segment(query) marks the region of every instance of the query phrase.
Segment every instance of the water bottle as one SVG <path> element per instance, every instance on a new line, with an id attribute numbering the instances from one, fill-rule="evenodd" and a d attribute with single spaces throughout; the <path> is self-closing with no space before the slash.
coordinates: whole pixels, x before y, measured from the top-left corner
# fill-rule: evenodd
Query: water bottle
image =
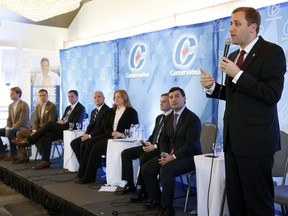
<path id="1" fill-rule="evenodd" d="M 145 129 L 144 125 L 140 125 L 139 130 L 139 138 L 140 140 L 145 139 Z"/>

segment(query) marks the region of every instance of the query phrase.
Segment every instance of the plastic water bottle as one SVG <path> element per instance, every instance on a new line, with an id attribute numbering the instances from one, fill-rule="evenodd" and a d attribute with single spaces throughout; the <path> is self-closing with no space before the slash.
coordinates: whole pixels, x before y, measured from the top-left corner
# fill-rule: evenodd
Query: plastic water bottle
<path id="1" fill-rule="evenodd" d="M 139 130 L 139 139 L 141 140 L 145 139 L 145 129 L 144 125 L 140 125 Z"/>

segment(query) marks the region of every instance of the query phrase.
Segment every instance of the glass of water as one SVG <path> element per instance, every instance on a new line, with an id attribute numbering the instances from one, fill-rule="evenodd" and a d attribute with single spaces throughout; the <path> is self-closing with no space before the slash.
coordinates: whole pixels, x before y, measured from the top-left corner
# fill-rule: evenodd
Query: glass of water
<path id="1" fill-rule="evenodd" d="M 124 132 L 125 138 L 129 138 L 130 134 L 130 129 L 125 129 Z"/>
<path id="2" fill-rule="evenodd" d="M 217 143 L 215 145 L 214 143 L 213 149 L 214 151 L 214 155 L 217 156 L 223 156 L 223 144 L 221 143 Z"/>
<path id="3" fill-rule="evenodd" d="M 81 123 L 76 123 L 76 127 L 78 131 L 81 129 Z"/>
<path id="4" fill-rule="evenodd" d="M 69 131 L 73 131 L 74 127 L 74 122 L 69 122 Z"/>

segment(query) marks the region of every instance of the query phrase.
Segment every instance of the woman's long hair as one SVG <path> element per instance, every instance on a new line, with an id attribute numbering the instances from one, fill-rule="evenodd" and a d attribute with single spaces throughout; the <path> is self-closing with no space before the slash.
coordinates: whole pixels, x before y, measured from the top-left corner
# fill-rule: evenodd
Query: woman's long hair
<path id="1" fill-rule="evenodd" d="M 120 94 L 124 101 L 124 105 L 127 109 L 127 107 L 132 107 L 132 105 L 131 105 L 129 97 L 126 91 L 124 90 L 116 90 L 114 93 L 113 101 L 115 99 L 115 95 L 116 93 L 120 93 Z M 117 109 L 117 105 L 114 103 L 112 107 L 115 111 Z"/>

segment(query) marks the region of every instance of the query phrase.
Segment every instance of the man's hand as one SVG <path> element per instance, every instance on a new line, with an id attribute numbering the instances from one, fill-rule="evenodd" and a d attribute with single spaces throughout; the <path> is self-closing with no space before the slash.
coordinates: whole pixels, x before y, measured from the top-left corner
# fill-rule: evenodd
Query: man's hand
<path id="1" fill-rule="evenodd" d="M 207 72 L 204 69 L 200 68 L 200 70 L 202 74 L 201 79 L 200 77 L 200 82 L 203 87 L 207 89 L 210 89 L 215 81 L 213 77 Z"/>
<path id="2" fill-rule="evenodd" d="M 61 124 L 65 124 L 65 121 L 63 120 L 58 120 L 57 123 Z"/>
<path id="3" fill-rule="evenodd" d="M 240 69 L 234 62 L 225 57 L 222 57 L 222 60 L 220 64 L 220 69 L 229 76 L 233 78 L 237 75 L 238 72 L 239 74 Z"/>
<path id="4" fill-rule="evenodd" d="M 81 138 L 81 140 L 82 142 L 86 140 L 90 139 L 89 134 L 85 133 L 84 133 Z"/>
<path id="5" fill-rule="evenodd" d="M 149 142 L 146 142 L 144 147 L 143 145 L 143 149 L 146 153 L 147 152 L 151 151 L 155 149 L 154 145 Z"/>
<path id="6" fill-rule="evenodd" d="M 162 165 L 162 166 L 171 161 L 175 159 L 174 158 L 172 155 L 168 154 L 166 156 L 162 157 L 158 160 L 160 165 Z"/>

